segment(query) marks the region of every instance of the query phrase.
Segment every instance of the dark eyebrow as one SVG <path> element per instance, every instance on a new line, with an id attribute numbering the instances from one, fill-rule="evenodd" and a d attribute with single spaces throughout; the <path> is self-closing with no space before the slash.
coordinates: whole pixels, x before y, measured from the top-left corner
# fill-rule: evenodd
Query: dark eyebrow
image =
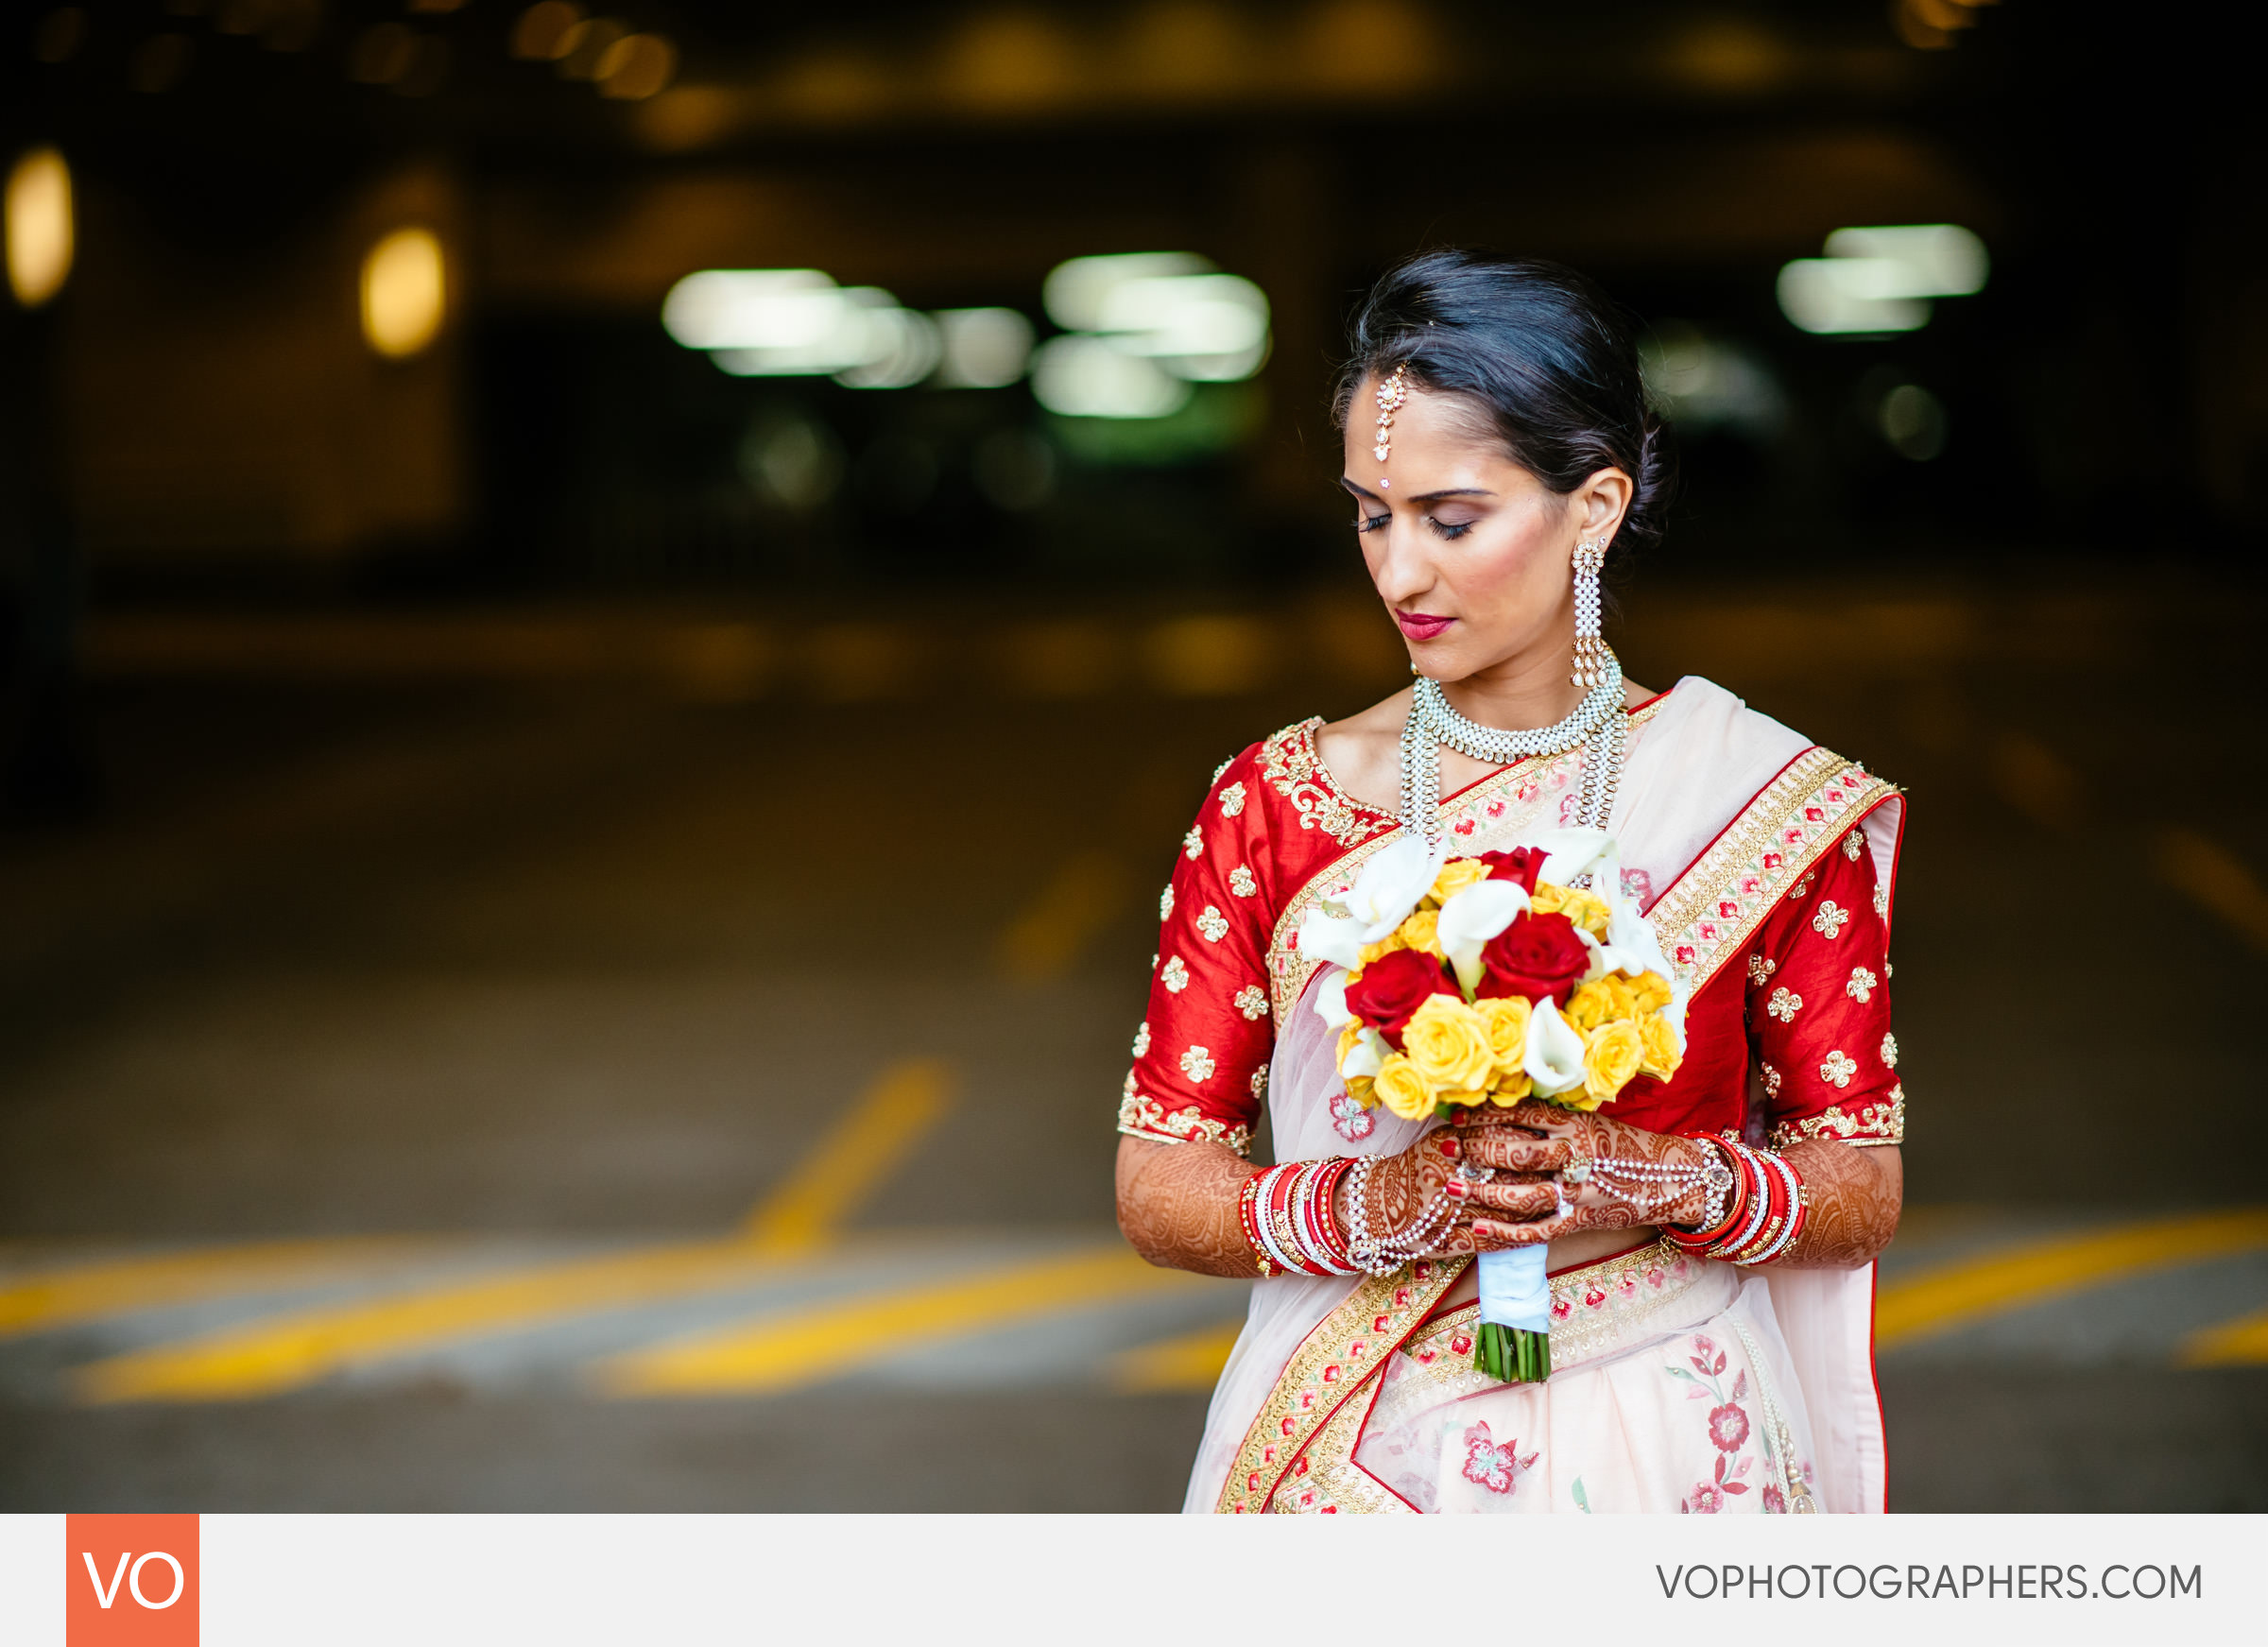
<path id="1" fill-rule="evenodd" d="M 1416 496 L 1409 500 L 1414 503 L 1425 504 L 1454 497 L 1470 497 L 1485 498 L 1493 497 L 1497 494 L 1486 489 L 1448 489 Z"/>
<path id="2" fill-rule="evenodd" d="M 1354 496 L 1375 502 L 1381 502 L 1377 495 L 1363 488 L 1349 478 L 1343 475 L 1340 480 L 1341 487 Z"/>

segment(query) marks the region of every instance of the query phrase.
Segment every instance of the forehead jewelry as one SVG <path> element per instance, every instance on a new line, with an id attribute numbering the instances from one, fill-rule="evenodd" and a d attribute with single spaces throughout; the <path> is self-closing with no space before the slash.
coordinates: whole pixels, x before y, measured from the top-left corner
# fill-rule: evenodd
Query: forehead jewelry
<path id="1" fill-rule="evenodd" d="M 1406 361 L 1397 367 L 1376 390 L 1376 401 L 1380 409 L 1374 439 L 1374 457 L 1381 464 L 1386 463 L 1390 455 L 1391 431 L 1395 413 L 1404 404 L 1407 395 L 1406 372 L 1408 365 Z M 1382 490 L 1391 483 L 1383 476 L 1380 481 Z"/>

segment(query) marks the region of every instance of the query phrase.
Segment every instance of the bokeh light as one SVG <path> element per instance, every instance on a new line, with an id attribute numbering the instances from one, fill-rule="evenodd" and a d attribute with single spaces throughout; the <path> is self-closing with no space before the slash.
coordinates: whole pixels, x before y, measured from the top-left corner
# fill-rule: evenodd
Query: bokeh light
<path id="1" fill-rule="evenodd" d="M 74 258 L 75 230 L 72 182 L 68 165 L 58 149 L 46 146 L 28 151 L 16 162 L 8 178 L 5 201 L 6 256 L 9 286 L 18 303 L 34 309 L 53 298 L 68 279 Z"/>
<path id="2" fill-rule="evenodd" d="M 938 386 L 986 388 L 1005 386 L 1021 379 L 1028 369 L 1035 333 L 1030 321 L 1019 311 L 1000 306 L 937 311 L 934 317 L 941 335 L 942 354 L 935 381 Z"/>
<path id="3" fill-rule="evenodd" d="M 419 226 L 396 230 L 376 242 L 363 262 L 361 284 L 361 313 L 364 336 L 374 352 L 388 359 L 406 359 L 421 352 L 435 339 L 445 317 L 447 302 L 445 262 L 441 244 L 432 231 Z"/>
<path id="4" fill-rule="evenodd" d="M 1032 371 L 1034 394 L 1043 407 L 1064 417 L 1116 419 L 1162 419 L 1188 405 L 1193 392 L 1190 384 L 1166 372 L 1156 361 L 1126 350 L 1115 339 L 1075 333 L 1051 339 L 1037 352 Z"/>
<path id="5" fill-rule="evenodd" d="M 1875 335 L 1916 330 L 1931 319 L 1933 299 L 1970 295 L 1984 288 L 1990 262 L 1982 241 L 1971 232 L 1951 223 L 1840 229 L 1827 238 L 1825 258 L 1796 260 L 1782 266 L 1777 284 L 1781 312 L 1798 328 L 1818 335 Z"/>

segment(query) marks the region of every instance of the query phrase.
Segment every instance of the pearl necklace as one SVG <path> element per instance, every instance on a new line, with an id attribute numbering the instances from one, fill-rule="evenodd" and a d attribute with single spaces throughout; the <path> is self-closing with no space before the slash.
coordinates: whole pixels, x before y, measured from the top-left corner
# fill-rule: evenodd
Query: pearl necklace
<path id="1" fill-rule="evenodd" d="M 1518 730 L 1490 728 L 1469 720 L 1449 704 L 1438 681 L 1419 677 L 1400 742 L 1401 770 L 1400 818 L 1404 829 L 1433 846 L 1439 842 L 1439 746 L 1446 746 L 1472 759 L 1502 765 L 1531 757 L 1555 756 L 1585 746 L 1576 825 L 1606 830 L 1610 820 L 1624 756 L 1627 721 L 1624 707 L 1624 679 L 1617 657 L 1602 643 L 1598 648 L 1596 681 L 1573 712 L 1553 727 Z"/>

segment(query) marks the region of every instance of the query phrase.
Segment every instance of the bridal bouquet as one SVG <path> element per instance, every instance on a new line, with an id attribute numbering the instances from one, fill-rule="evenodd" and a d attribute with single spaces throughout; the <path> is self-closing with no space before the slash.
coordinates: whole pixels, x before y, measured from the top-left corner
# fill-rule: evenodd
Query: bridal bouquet
<path id="1" fill-rule="evenodd" d="M 1530 1096 L 1585 1111 L 1614 1100 L 1634 1078 L 1673 1076 L 1684 1054 L 1684 1004 L 1652 928 L 1623 890 L 1614 838 L 1595 830 L 1551 830 L 1510 850 L 1447 858 L 1413 836 L 1372 857 L 1349 890 L 1308 914 L 1297 934 L 1301 953 L 1347 969 L 1318 991 L 1314 1008 L 1339 1035 L 1336 1057 L 1349 1118 L 1380 1106 L 1405 1121 L 1450 1115 L 1455 1107 L 1512 1106 Z M 1481 1254 L 1478 1368 L 1507 1382 L 1549 1377 L 1549 1297 L 1543 1244 Z"/>

